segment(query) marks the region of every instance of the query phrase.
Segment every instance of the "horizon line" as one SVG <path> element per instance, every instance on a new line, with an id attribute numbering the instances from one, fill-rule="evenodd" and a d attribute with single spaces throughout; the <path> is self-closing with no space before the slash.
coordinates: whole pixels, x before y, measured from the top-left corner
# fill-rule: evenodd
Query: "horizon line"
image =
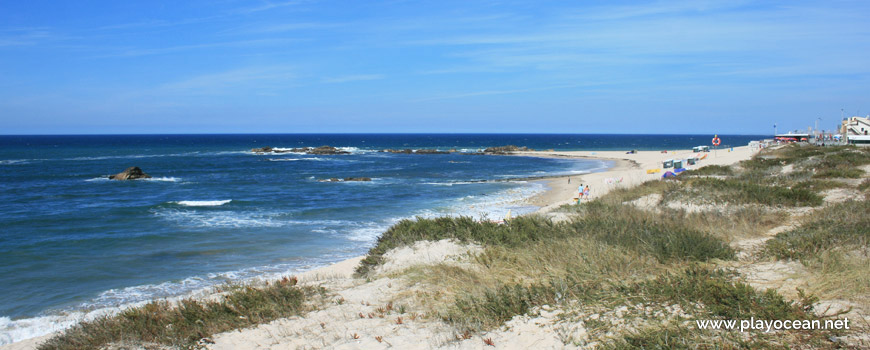
<path id="1" fill-rule="evenodd" d="M 56 134 L 51 133 L 45 134 L 0 134 L 0 137 L 21 136 L 188 136 L 211 135 L 222 135 L 226 136 L 245 135 L 625 135 L 629 136 L 633 135 L 656 136 L 688 136 L 707 135 L 752 136 L 768 136 L 768 134 L 740 134 L 718 133 L 554 133 L 543 132 L 535 133 L 509 132 L 498 133 L 488 132 L 375 132 L 303 132 L 301 133 L 98 133 L 64 134 L 60 133 Z"/>

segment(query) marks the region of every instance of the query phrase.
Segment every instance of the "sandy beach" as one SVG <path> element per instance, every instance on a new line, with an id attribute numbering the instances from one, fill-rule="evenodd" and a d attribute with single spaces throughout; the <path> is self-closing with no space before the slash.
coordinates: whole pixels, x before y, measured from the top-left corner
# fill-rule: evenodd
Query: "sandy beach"
<path id="1" fill-rule="evenodd" d="M 539 213 L 546 213 L 562 205 L 573 203 L 573 199 L 577 197 L 577 191 L 580 184 L 590 186 L 590 198 L 594 199 L 607 193 L 614 188 L 635 186 L 643 182 L 660 178 L 666 169 L 662 169 L 662 161 L 670 159 L 684 159 L 698 154 L 688 150 L 668 150 L 666 154 L 659 151 L 639 151 L 633 154 L 628 154 L 622 151 L 576 151 L 554 152 L 541 151 L 531 152 L 517 152 L 515 156 L 526 156 L 560 158 L 575 158 L 594 159 L 612 161 L 613 165 L 605 171 L 542 180 L 548 187 L 547 191 L 528 200 L 529 204 L 540 207 Z M 709 165 L 730 165 L 749 158 L 756 152 L 745 146 L 730 149 L 716 150 L 705 153 L 707 157 L 694 166 L 689 166 L 688 169 Z M 648 174 L 647 169 L 661 169 L 660 172 Z"/>
<path id="2" fill-rule="evenodd" d="M 479 341 L 456 341 L 452 328 L 436 319 L 423 316 L 397 324 L 396 318 L 362 318 L 358 315 L 372 314 L 373 310 L 397 299 L 407 299 L 410 305 L 415 284 L 395 277 L 397 272 L 420 265 L 447 264 L 461 264 L 463 258 L 481 248 L 459 245 L 451 241 L 444 240 L 437 242 L 419 242 L 411 247 L 402 248 L 389 252 L 387 261 L 370 281 L 354 278 L 353 273 L 363 256 L 356 257 L 297 275 L 302 285 L 322 285 L 334 294 L 333 301 L 305 316 L 279 320 L 253 328 L 220 334 L 213 338 L 214 344 L 208 344 L 208 349 L 286 349 L 305 348 L 370 349 L 396 347 L 406 349 L 450 348 L 455 349 L 482 349 L 486 346 Z M 617 151 L 519 152 L 513 156 L 593 159 L 611 161 L 613 165 L 605 171 L 540 180 L 548 186 L 546 192 L 528 199 L 526 204 L 540 207 L 539 213 L 547 213 L 562 205 L 573 203 L 579 184 L 589 185 L 592 198 L 597 198 L 615 188 L 632 186 L 661 177 L 662 172 L 648 174 L 646 169 L 660 169 L 662 160 L 686 158 L 696 154 L 688 150 L 678 150 L 665 153 L 657 151 L 640 151 L 634 154 Z M 534 317 L 517 317 L 500 329 L 484 334 L 498 344 L 512 344 L 510 348 L 563 348 L 558 332 L 551 321 L 559 316 L 559 310 L 544 310 Z M 751 157 L 754 153 L 749 147 L 737 147 L 732 150 L 711 151 L 697 166 L 732 164 Z M 14 350 L 34 349 L 50 335 L 1 346 L 0 350 Z M 375 340 L 376 335 L 388 340 L 383 342 Z"/>

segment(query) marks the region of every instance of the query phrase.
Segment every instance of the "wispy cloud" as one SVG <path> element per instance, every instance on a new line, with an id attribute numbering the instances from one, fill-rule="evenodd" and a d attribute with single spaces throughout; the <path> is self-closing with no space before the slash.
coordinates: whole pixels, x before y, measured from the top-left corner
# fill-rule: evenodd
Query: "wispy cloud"
<path id="1" fill-rule="evenodd" d="M 236 9 L 234 12 L 238 13 L 247 14 L 265 11 L 286 7 L 291 6 L 298 5 L 310 2 L 311 1 L 285 1 L 279 2 L 269 1 L 265 1 L 261 4 L 256 6 Z"/>
<path id="2" fill-rule="evenodd" d="M 70 39 L 68 36 L 55 33 L 51 28 L 45 27 L 19 27 L 15 28 L 10 28 L 0 29 L 0 47 L 23 46 L 30 46 L 42 44 L 48 42 L 52 42 Z"/>
<path id="3" fill-rule="evenodd" d="M 243 91 L 248 92 L 255 91 L 266 92 L 288 88 L 298 85 L 296 69 L 290 66 L 269 66 L 267 67 L 248 67 L 219 72 L 200 75 L 165 84 L 159 87 L 158 91 L 170 93 L 182 93 L 200 95 L 229 94 Z"/>
<path id="4" fill-rule="evenodd" d="M 321 82 L 328 83 L 341 83 L 359 81 L 365 81 L 385 79 L 385 76 L 380 74 L 361 74 L 359 75 L 350 75 L 333 77 L 323 78 Z"/>
<path id="5" fill-rule="evenodd" d="M 116 52 L 97 56 L 102 58 L 113 57 L 132 57 L 167 54 L 202 49 L 227 48 L 252 47 L 257 46 L 269 46 L 282 45 L 302 41 L 299 39 L 257 39 L 221 42 L 195 44 L 152 48 L 125 48 L 121 49 Z"/>
<path id="6" fill-rule="evenodd" d="M 556 85 L 532 88 L 510 89 L 485 90 L 481 91 L 466 92 L 454 94 L 448 94 L 424 98 L 411 101 L 412 102 L 424 102 L 440 100 L 457 99 L 481 96 L 514 94 L 562 89 L 566 89 L 595 86 L 599 84 L 586 83 L 581 84 L 572 84 Z"/>

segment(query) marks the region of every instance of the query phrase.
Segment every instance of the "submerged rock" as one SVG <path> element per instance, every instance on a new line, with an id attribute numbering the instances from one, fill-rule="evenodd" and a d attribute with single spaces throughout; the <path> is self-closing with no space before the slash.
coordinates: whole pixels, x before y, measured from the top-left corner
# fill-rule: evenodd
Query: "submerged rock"
<path id="1" fill-rule="evenodd" d="M 151 178 L 151 176 L 143 172 L 141 168 L 133 166 L 126 169 L 122 172 L 114 175 L 111 175 L 107 178 L 114 180 L 131 180 L 147 178 Z"/>
<path id="2" fill-rule="evenodd" d="M 385 149 L 380 152 L 393 153 L 400 153 L 409 154 L 413 153 L 413 150 L 411 149 L 402 149 L 404 150 L 398 149 Z"/>
<path id="3" fill-rule="evenodd" d="M 333 155 L 346 154 L 350 154 L 350 152 L 344 151 L 331 146 L 326 145 L 314 148 L 309 148 L 306 152 L 307 154 L 318 155 Z"/>
<path id="4" fill-rule="evenodd" d="M 524 146 L 520 147 L 513 145 L 508 145 L 504 146 L 486 148 L 483 152 L 486 154 L 507 154 L 513 152 L 535 151 L 534 150 Z"/>

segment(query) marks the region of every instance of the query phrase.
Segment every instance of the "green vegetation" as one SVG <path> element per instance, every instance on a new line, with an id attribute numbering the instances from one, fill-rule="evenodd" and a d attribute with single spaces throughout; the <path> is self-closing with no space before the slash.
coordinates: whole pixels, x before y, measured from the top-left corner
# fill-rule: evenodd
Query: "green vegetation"
<path id="1" fill-rule="evenodd" d="M 639 302 L 667 302 L 679 304 L 682 308 L 696 314 L 701 313 L 707 316 L 718 316 L 727 319 L 737 319 L 753 317 L 764 319 L 807 319 L 813 316 L 807 312 L 812 308 L 812 299 L 796 302 L 787 301 L 773 290 L 757 291 L 750 286 L 733 279 L 733 273 L 696 266 L 691 266 L 676 273 L 667 272 L 651 280 L 635 284 L 624 285 L 620 290 L 622 294 L 630 295 Z"/>
<path id="2" fill-rule="evenodd" d="M 420 240 L 456 239 L 461 242 L 474 242 L 486 245 L 518 247 L 534 242 L 570 237 L 589 237 L 604 243 L 622 246 L 651 254 L 661 261 L 672 260 L 691 260 L 704 261 L 715 258 L 726 259 L 733 257 L 733 252 L 726 243 L 706 233 L 690 228 L 678 221 L 630 208 L 614 206 L 593 202 L 586 206 L 584 215 L 571 223 L 555 223 L 542 217 L 532 216 L 517 218 L 504 225 L 488 222 L 477 222 L 470 217 L 403 220 L 392 227 L 381 236 L 357 269 L 358 274 L 363 275 L 382 262 L 383 256 L 390 249 L 412 244 Z"/>
<path id="3" fill-rule="evenodd" d="M 867 176 L 860 167 L 870 163 L 870 148 L 790 146 L 766 151 L 736 166 L 708 166 L 686 172 L 674 181 L 651 181 L 632 188 L 616 188 L 606 195 L 581 205 L 562 206 L 558 212 L 567 219 L 557 222 L 542 216 L 522 216 L 503 224 L 479 222 L 469 217 L 402 220 L 383 233 L 356 270 L 357 276 L 373 278 L 387 251 L 423 240 L 434 241 L 448 239 L 481 245 L 482 250 L 459 264 L 418 265 L 392 274 L 426 286 L 407 291 L 420 306 L 463 332 L 495 329 L 517 315 L 533 313 L 545 305 L 560 307 L 566 322 L 583 322 L 591 339 L 606 349 L 783 348 L 832 348 L 840 346 L 827 338 L 838 333 L 826 331 L 738 332 L 695 329 L 693 319 L 816 319 L 812 306 L 817 298 L 800 290 L 796 302 L 771 289 L 760 292 L 748 284 L 732 268 L 759 258 L 799 260 L 812 272 L 808 282 L 811 293 L 870 304 L 870 251 L 866 250 L 870 241 L 870 201 L 854 201 L 824 206 L 821 192 L 835 188 L 857 189 L 870 198 L 870 178 L 860 182 L 853 179 Z M 197 349 L 203 339 L 224 331 L 248 327 L 306 311 L 323 289 L 295 287 L 295 280 L 285 280 L 260 288 L 236 287 L 215 301 L 156 302 L 115 315 L 79 324 L 42 345 L 40 349 L 104 348 L 114 344 L 147 344 Z M 767 241 L 758 255 L 735 261 L 736 251 L 728 245 L 748 237 L 761 237 L 772 228 L 785 224 L 791 213 L 810 210 L 796 207 L 817 207 L 813 213 L 801 219 L 798 226 Z"/>
<path id="4" fill-rule="evenodd" d="M 870 243 L 870 216 L 870 201 L 851 201 L 834 205 L 823 209 L 803 222 L 798 228 L 778 234 L 775 238 L 768 241 L 765 247 L 765 253 L 770 256 L 783 259 L 806 259 L 818 257 L 824 251 L 836 248 L 845 249 L 853 249 L 865 247 Z"/>
<path id="5" fill-rule="evenodd" d="M 696 178 L 680 178 L 687 186 L 688 191 L 684 192 L 683 197 L 695 197 L 702 198 L 708 201 L 719 203 L 746 204 L 759 204 L 771 206 L 817 206 L 822 204 L 823 200 L 818 194 L 803 188 L 791 188 L 776 186 L 764 185 L 738 179 Z"/>
<path id="6" fill-rule="evenodd" d="M 168 345 L 179 348 L 198 348 L 200 340 L 221 332 L 248 327 L 281 318 L 297 315 L 306 310 L 304 303 L 309 297 L 324 293 L 324 290 L 316 288 L 303 288 L 295 286 L 296 279 L 285 279 L 261 288 L 245 287 L 237 287 L 219 301 L 211 301 L 183 300 L 176 305 L 165 301 L 156 301 L 143 306 L 126 310 L 116 315 L 104 317 L 91 321 L 83 322 L 39 346 L 40 350 L 59 349 L 96 349 L 103 348 L 111 344 L 151 344 Z"/>
<path id="7" fill-rule="evenodd" d="M 696 175 L 701 176 L 717 175 L 724 176 L 730 176 L 734 174 L 733 168 L 729 166 L 715 165 L 707 165 L 696 169 L 690 170 L 680 176 L 688 175 L 692 176 Z"/>
<path id="8" fill-rule="evenodd" d="M 736 255 L 727 242 L 760 235 L 784 223 L 790 214 L 781 208 L 798 207 L 818 207 L 824 204 L 820 192 L 835 188 L 855 188 L 847 179 L 866 175 L 856 167 L 870 163 L 870 152 L 852 147 L 805 147 L 795 145 L 776 150 L 768 150 L 736 167 L 709 166 L 686 172 L 674 181 L 651 181 L 632 188 L 620 188 L 583 205 L 564 205 L 559 211 L 571 219 L 556 223 L 542 217 L 522 217 L 503 225 L 463 218 L 404 220 L 383 234 L 356 272 L 369 276 L 389 249 L 412 244 L 419 240 L 453 239 L 483 245 L 483 251 L 470 259 L 474 268 L 444 264 L 410 269 L 403 274 L 409 279 L 430 286 L 418 299 L 432 300 L 430 308 L 459 329 L 478 331 L 496 328 L 516 315 L 531 313 L 543 305 L 556 305 L 572 311 L 564 317 L 578 322 L 581 318 L 591 333 L 600 328 L 606 330 L 592 337 L 606 349 L 649 348 L 786 348 L 795 347 L 831 348 L 836 346 L 827 339 L 829 332 L 743 333 L 694 329 L 693 319 L 815 319 L 812 306 L 817 299 L 800 291 L 798 301 L 790 301 L 774 290 L 759 291 L 744 282 L 735 272 L 719 267 Z M 849 202 L 820 209 L 800 226 L 769 241 L 761 253 L 772 258 L 812 260 L 810 268 L 829 272 L 812 281 L 822 287 L 812 291 L 826 293 L 835 289 L 840 296 L 855 298 L 870 293 L 870 272 L 866 250 L 854 251 L 867 245 L 867 202 Z M 619 307 L 628 309 L 617 317 L 631 326 L 614 328 L 609 320 L 583 318 L 590 313 L 604 313 Z M 670 204 L 682 201 L 712 204 L 711 209 L 684 210 Z M 675 316 L 661 309 L 668 305 L 680 308 L 688 316 Z M 848 294 L 835 287 L 848 278 L 854 281 L 844 283 L 857 293 Z M 630 202 L 648 196 L 656 196 L 637 203 L 653 207 L 639 208 Z M 870 186 L 865 180 L 857 189 L 864 190 Z M 649 310 L 661 311 L 660 316 L 650 316 Z"/>
<path id="9" fill-rule="evenodd" d="M 571 229 L 579 234 L 583 234 L 605 243 L 620 246 L 653 256 L 661 262 L 672 260 L 705 261 L 712 259 L 732 259 L 735 253 L 727 244 L 718 238 L 690 227 L 685 223 L 670 216 L 657 215 L 631 207 L 619 206 L 609 206 L 598 202 L 594 202 L 582 207 L 583 211 L 581 218 L 572 222 Z"/>

